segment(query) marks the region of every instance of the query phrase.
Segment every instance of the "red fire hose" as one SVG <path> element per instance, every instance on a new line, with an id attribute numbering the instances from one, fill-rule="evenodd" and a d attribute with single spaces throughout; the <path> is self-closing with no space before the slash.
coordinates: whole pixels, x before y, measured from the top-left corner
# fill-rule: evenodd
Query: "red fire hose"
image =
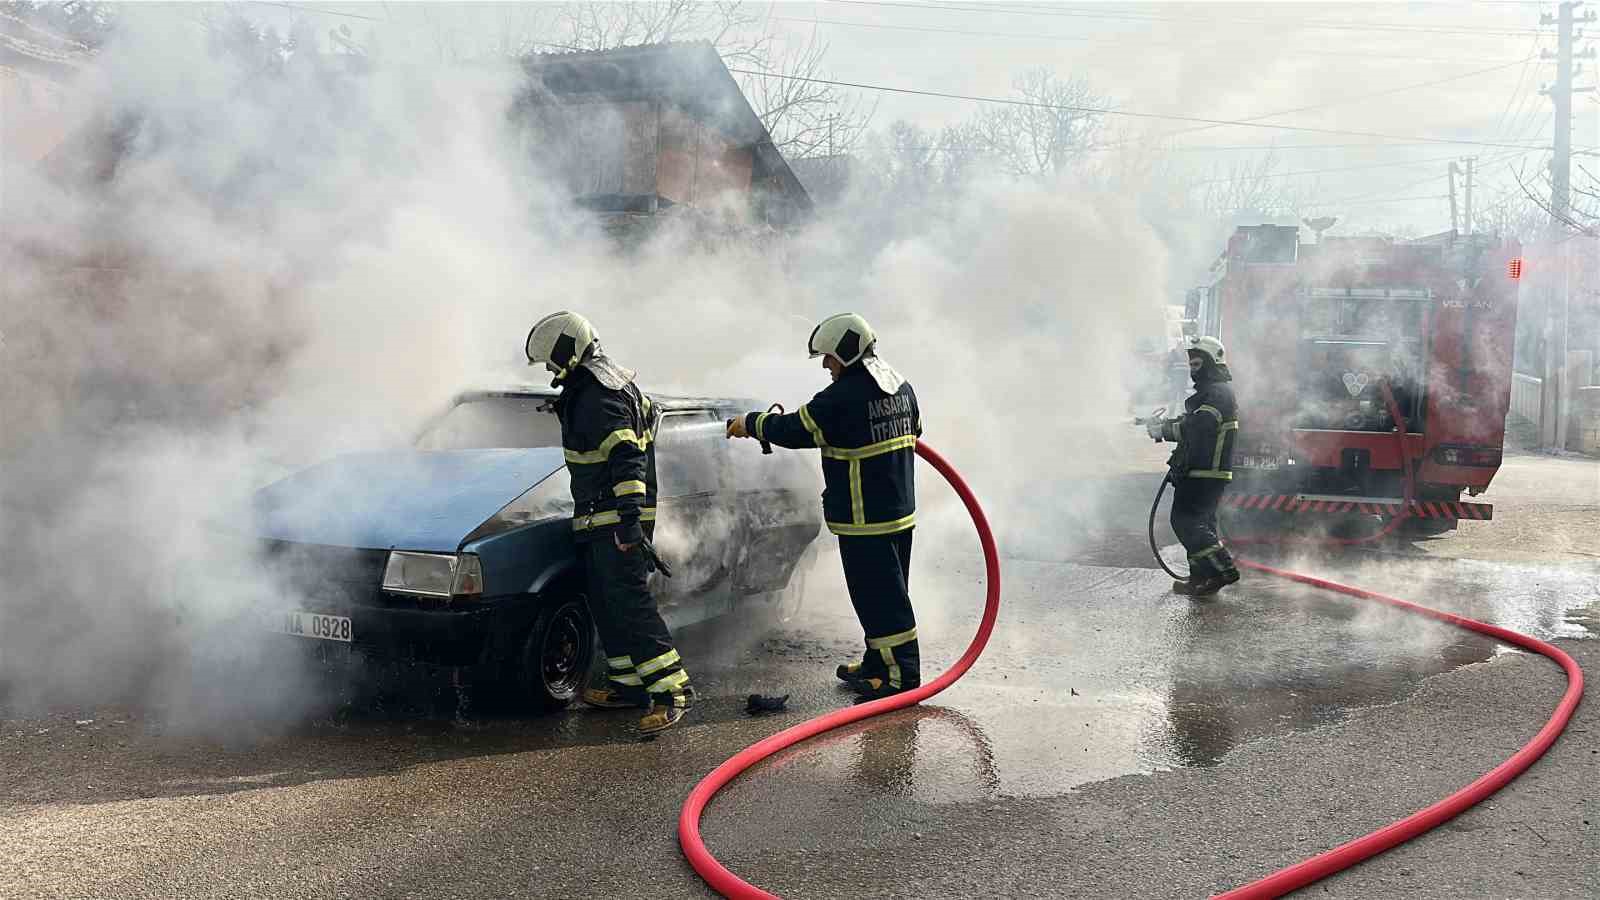
<path id="1" fill-rule="evenodd" d="M 1548 643 L 1510 630 L 1370 591 L 1237 558 L 1237 565 L 1328 590 L 1384 603 L 1471 630 L 1544 655 L 1559 664 L 1567 674 L 1568 688 L 1551 717 L 1534 738 L 1501 764 L 1457 792 L 1392 824 L 1240 887 L 1215 896 L 1212 900 L 1260 900 L 1279 897 L 1357 864 L 1437 827 L 1499 790 L 1539 759 L 1563 732 L 1583 693 L 1583 673 L 1569 654 Z M 1349 539 L 1327 537 L 1314 539 L 1270 538 L 1227 539 L 1229 546 L 1254 543 L 1348 545 L 1377 541 L 1387 536 L 1410 515 L 1415 491 L 1414 474 L 1404 450 L 1408 426 L 1386 382 L 1380 386 L 1395 421 L 1404 476 L 1404 500 L 1400 513 L 1373 535 Z M 1171 574 L 1155 545 L 1153 507 L 1151 512 L 1150 539 L 1159 564 Z M 1157 506 L 1170 475 L 1156 495 Z"/>
<path id="2" fill-rule="evenodd" d="M 1505 761 L 1460 790 L 1390 825 L 1235 889 L 1216 895 L 1212 900 L 1260 900 L 1279 897 L 1355 865 L 1439 826 L 1499 790 L 1537 761 L 1562 733 L 1582 697 L 1583 671 L 1569 655 L 1553 645 L 1510 630 L 1373 592 L 1239 558 L 1238 565 L 1287 579 L 1408 610 L 1542 654 L 1559 664 L 1567 674 L 1568 686 L 1554 713 L 1536 736 Z M 844 709 L 798 724 L 739 752 L 708 775 L 692 790 L 679 815 L 679 838 L 685 857 L 712 888 L 728 898 L 778 900 L 775 896 L 739 878 L 708 853 L 698 830 L 704 807 L 716 792 L 755 763 L 815 735 L 872 716 L 913 705 L 944 690 L 967 671 L 984 649 L 995 623 L 999 600 L 999 567 L 995 544 L 985 517 L 975 497 L 949 463 L 920 441 L 915 450 L 949 481 L 971 513 L 984 551 L 987 583 L 986 608 L 978 632 L 960 660 L 934 682 L 899 695 Z M 1374 540 L 1386 534 L 1408 514 L 1412 485 L 1408 472 L 1404 511 L 1378 534 L 1362 540 Z M 1154 549 L 1153 520 L 1157 507 L 1152 507 L 1151 541 Z"/>
<path id="3" fill-rule="evenodd" d="M 1561 666 L 1567 674 L 1568 687 L 1552 716 L 1534 738 L 1508 759 L 1463 788 L 1437 802 L 1387 826 L 1246 885 L 1215 896 L 1214 900 L 1254 900 L 1279 897 L 1347 868 L 1435 828 L 1499 790 L 1539 759 L 1563 732 L 1583 693 L 1583 673 L 1571 656 L 1555 646 L 1514 631 L 1354 587 L 1241 559 L 1239 565 L 1316 587 L 1376 601 L 1424 615 L 1543 654 Z"/>
<path id="4" fill-rule="evenodd" d="M 795 725 L 748 747 L 723 763 L 698 783 L 684 803 L 679 818 L 679 840 L 684 855 L 709 886 L 727 898 L 776 900 L 775 896 L 743 880 L 722 865 L 707 851 L 698 826 L 705 806 L 720 789 L 757 762 L 813 736 L 873 716 L 914 705 L 943 691 L 968 671 L 984 649 L 994 627 L 999 607 L 1000 577 L 997 549 L 988 522 L 974 494 L 950 464 L 921 440 L 915 445 L 916 453 L 941 473 L 960 497 L 973 519 L 985 557 L 987 593 L 983 617 L 977 632 L 962 657 L 936 680 L 901 694 L 838 710 Z"/>

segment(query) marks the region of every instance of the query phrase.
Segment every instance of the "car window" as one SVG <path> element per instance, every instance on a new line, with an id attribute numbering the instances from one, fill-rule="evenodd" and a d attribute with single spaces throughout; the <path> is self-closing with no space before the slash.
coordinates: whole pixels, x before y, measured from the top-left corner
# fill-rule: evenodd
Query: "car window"
<path id="1" fill-rule="evenodd" d="M 656 440 L 656 455 L 659 497 L 675 497 L 717 491 L 722 483 L 726 436 L 724 423 L 709 410 L 671 411 L 663 416 Z"/>
<path id="2" fill-rule="evenodd" d="M 547 411 L 548 399 L 532 397 L 485 397 L 461 402 L 429 424 L 417 441 L 417 448 L 425 450 L 554 447 L 562 446 L 560 423 L 553 411 Z"/>

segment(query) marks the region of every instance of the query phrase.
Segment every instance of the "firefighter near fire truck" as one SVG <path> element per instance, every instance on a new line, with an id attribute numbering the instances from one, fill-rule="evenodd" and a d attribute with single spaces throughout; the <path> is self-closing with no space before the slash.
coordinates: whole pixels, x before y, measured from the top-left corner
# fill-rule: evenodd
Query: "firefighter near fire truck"
<path id="1" fill-rule="evenodd" d="M 634 382 L 634 373 L 604 355 L 592 324 L 576 312 L 560 311 L 542 318 L 531 330 L 524 345 L 529 365 L 543 364 L 561 391 L 556 403 L 574 507 L 574 536 L 584 563 L 589 606 L 606 652 L 606 683 L 586 689 L 582 701 L 596 708 L 646 710 L 638 725 L 641 734 L 653 734 L 674 726 L 690 708 L 695 693 L 647 583 L 650 570 L 658 568 L 671 577 L 651 543 L 656 510 L 657 482 L 653 441 L 660 414 Z"/>
<path id="2" fill-rule="evenodd" d="M 819 448 L 824 478 L 823 511 L 828 528 L 838 539 L 847 589 L 864 632 L 865 648 L 862 659 L 837 666 L 836 676 L 865 702 L 909 691 L 921 685 L 919 647 L 915 617 L 908 590 L 915 511 L 914 470 L 916 444 L 923 430 L 917 399 L 911 384 L 876 354 L 876 333 L 861 316 L 849 312 L 827 318 L 814 329 L 807 345 L 811 358 L 821 358 L 833 382 L 793 413 L 755 412 L 727 421 L 727 435 L 791 449 Z"/>
<path id="3" fill-rule="evenodd" d="M 1188 554 L 1189 577 L 1173 582 L 1173 592 L 1191 596 L 1208 596 L 1239 580 L 1239 572 L 1218 534 L 1217 511 L 1232 476 L 1232 450 L 1238 426 L 1237 408 L 1223 344 L 1216 338 L 1207 336 L 1194 338 L 1187 352 L 1195 392 L 1185 400 L 1185 414 L 1172 420 L 1159 415 L 1139 420 L 1153 440 L 1177 442 L 1168 462 L 1167 478 L 1174 487 L 1170 524 Z"/>

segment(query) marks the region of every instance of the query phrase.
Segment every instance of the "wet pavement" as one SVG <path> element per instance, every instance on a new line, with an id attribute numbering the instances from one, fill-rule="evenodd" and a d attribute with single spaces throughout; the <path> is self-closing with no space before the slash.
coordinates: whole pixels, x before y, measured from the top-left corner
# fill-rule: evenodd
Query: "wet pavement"
<path id="1" fill-rule="evenodd" d="M 849 702 L 831 680 L 832 667 L 860 650 L 833 554 L 823 554 L 800 615 L 770 631 L 740 620 L 684 630 L 679 642 L 704 698 L 684 727 L 648 744 L 628 736 L 629 714 L 575 710 L 539 720 L 457 709 L 453 690 L 416 684 L 365 686 L 342 701 L 329 685 L 296 715 L 197 718 L 173 709 L 62 709 L 7 719 L 0 728 L 0 896 L 699 896 L 707 893 L 680 858 L 672 835 L 679 803 L 692 785 L 726 756 L 773 731 Z M 1007 559 L 1001 624 L 978 666 L 931 703 L 831 733 L 785 753 L 734 783 L 711 805 L 704 827 L 709 844 L 743 875 L 806 896 L 999 896 L 1041 892 L 1017 872 L 1041 866 L 1014 842 L 1027 834 L 1045 841 L 1092 784 L 1170 792 L 1163 809 L 1100 809 L 1097 828 L 1170 814 L 1171 833 L 1204 832 L 1205 808 L 1186 810 L 1170 797 L 1233 776 L 1239 761 L 1292 774 L 1310 758 L 1304 748 L 1277 755 L 1270 748 L 1355 729 L 1359 741 L 1380 742 L 1403 724 L 1361 731 L 1365 718 L 1416 703 L 1432 677 L 1507 655 L 1494 641 L 1405 613 L 1252 574 L 1208 604 L 1176 597 L 1144 548 L 1143 513 L 1159 474 L 1117 481 L 1135 515 L 1064 536 L 1065 559 Z M 1495 497 L 1503 522 L 1466 524 L 1457 536 L 1327 556 L 1260 550 L 1262 558 L 1550 638 L 1581 639 L 1600 627 L 1579 608 L 1600 598 L 1600 490 L 1593 461 L 1513 456 L 1502 476 L 1518 492 Z M 955 543 L 918 542 L 913 589 L 929 677 L 958 656 L 978 622 L 982 567 L 977 557 Z M 864 865 L 920 846 L 949 864 L 919 863 L 915 892 Z M 1534 731 L 1554 702 L 1544 682 L 1507 729 Z M 747 694 L 790 694 L 788 712 L 755 719 L 742 712 Z M 1260 871 L 1242 858 L 1205 861 L 1224 881 Z M 1338 762 L 1306 775 L 1340 797 Z M 1575 804 L 1600 793 L 1589 779 L 1569 787 Z M 1440 762 L 1439 778 L 1463 783 L 1475 775 Z M 1010 862 L 983 861 L 985 845 L 1010 847 Z M 1413 718 L 1456 713 L 1426 705 Z M 1296 808 L 1278 808 L 1286 823 L 1302 821 Z"/>

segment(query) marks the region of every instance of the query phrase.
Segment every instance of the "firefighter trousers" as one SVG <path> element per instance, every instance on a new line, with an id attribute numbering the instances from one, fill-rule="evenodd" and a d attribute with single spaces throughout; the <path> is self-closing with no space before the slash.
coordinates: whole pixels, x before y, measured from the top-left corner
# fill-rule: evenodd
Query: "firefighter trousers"
<path id="1" fill-rule="evenodd" d="M 578 545 L 585 562 L 590 609 L 605 649 L 609 685 L 622 691 L 643 690 L 642 701 L 687 707 L 692 701 L 689 678 L 648 586 L 646 560 L 640 546 L 624 553 L 616 545 L 612 531 L 606 528 Z"/>
<path id="2" fill-rule="evenodd" d="M 915 619 L 908 591 L 913 530 L 909 529 L 894 534 L 871 536 L 838 536 L 845 579 L 851 600 L 864 631 L 866 648 L 860 670 L 863 677 L 882 677 L 893 689 L 908 689 L 920 685 L 920 661 Z"/>
<path id="3" fill-rule="evenodd" d="M 1214 479 L 1175 477 L 1173 481 L 1174 493 L 1169 521 L 1173 530 L 1187 551 L 1192 583 L 1218 576 L 1235 568 L 1231 555 L 1221 544 L 1218 533 L 1217 510 L 1228 482 Z"/>

